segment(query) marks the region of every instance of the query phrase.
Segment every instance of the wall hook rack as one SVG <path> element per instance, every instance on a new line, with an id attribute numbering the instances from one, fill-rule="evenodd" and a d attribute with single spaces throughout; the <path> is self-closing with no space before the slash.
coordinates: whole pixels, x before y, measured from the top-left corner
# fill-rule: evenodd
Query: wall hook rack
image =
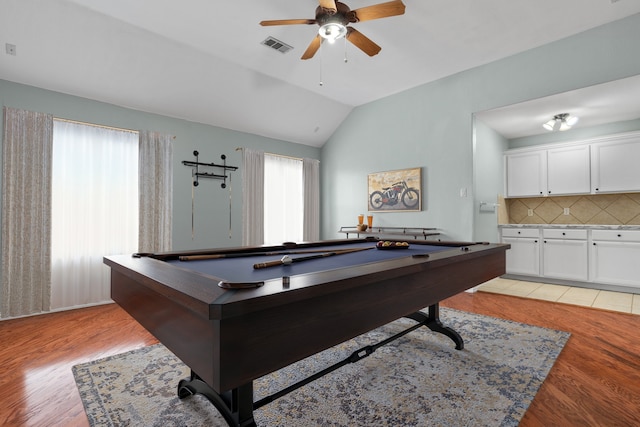
<path id="1" fill-rule="evenodd" d="M 192 167 L 193 177 L 194 177 L 193 186 L 196 187 L 199 185 L 199 178 L 204 178 L 219 179 L 224 180 L 220 187 L 226 188 L 227 171 L 234 171 L 239 168 L 235 166 L 228 166 L 226 163 L 226 155 L 221 155 L 221 159 L 223 160 L 223 164 L 207 163 L 199 161 L 199 152 L 194 149 L 193 154 L 196 158 L 196 161 L 182 160 L 183 165 Z M 222 169 L 222 174 L 210 172 L 201 172 L 199 167 L 214 168 L 214 170 Z"/>

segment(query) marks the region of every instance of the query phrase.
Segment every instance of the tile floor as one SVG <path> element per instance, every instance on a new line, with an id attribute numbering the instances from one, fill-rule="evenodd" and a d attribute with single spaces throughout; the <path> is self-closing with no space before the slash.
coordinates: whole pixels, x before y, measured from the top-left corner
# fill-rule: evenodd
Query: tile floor
<path id="1" fill-rule="evenodd" d="M 497 278 L 478 286 L 477 290 L 486 292 L 497 293 L 569 304 L 585 306 L 640 315 L 640 294 L 633 294 L 550 284 L 530 282 L 501 278 Z"/>

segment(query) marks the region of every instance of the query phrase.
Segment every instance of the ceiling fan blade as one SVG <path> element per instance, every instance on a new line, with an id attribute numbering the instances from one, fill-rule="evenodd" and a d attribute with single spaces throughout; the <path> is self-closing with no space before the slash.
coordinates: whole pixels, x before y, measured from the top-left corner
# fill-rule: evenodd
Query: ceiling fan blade
<path id="1" fill-rule="evenodd" d="M 319 6 L 330 14 L 334 14 L 337 12 L 337 8 L 335 2 L 335 0 L 319 0 Z"/>
<path id="2" fill-rule="evenodd" d="M 259 25 L 266 26 L 289 25 L 306 24 L 315 24 L 317 20 L 313 19 L 287 19 L 283 20 L 269 20 L 261 21 Z"/>
<path id="3" fill-rule="evenodd" d="M 373 56 L 377 54 L 381 51 L 381 47 L 379 46 L 354 28 L 348 26 L 346 38 L 353 44 L 360 49 L 369 56 Z"/>
<path id="4" fill-rule="evenodd" d="M 322 37 L 321 39 L 320 35 L 316 35 L 316 36 L 312 41 L 306 50 L 303 54 L 301 58 L 302 59 L 304 60 L 312 58 L 320 47 L 322 42 Z"/>
<path id="5" fill-rule="evenodd" d="M 401 0 L 396 0 L 379 4 L 361 8 L 353 11 L 355 14 L 359 22 L 383 18 L 393 16 L 401 15 L 405 13 L 405 6 Z"/>

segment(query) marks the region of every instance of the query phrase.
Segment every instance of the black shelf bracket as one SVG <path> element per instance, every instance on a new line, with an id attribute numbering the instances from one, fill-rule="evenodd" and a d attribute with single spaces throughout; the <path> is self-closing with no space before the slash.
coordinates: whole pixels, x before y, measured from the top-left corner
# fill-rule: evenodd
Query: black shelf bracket
<path id="1" fill-rule="evenodd" d="M 193 186 L 196 187 L 199 185 L 199 179 L 202 178 L 219 179 L 223 180 L 221 187 L 226 189 L 226 179 L 228 178 L 227 171 L 234 171 L 239 168 L 235 166 L 230 166 L 226 164 L 226 155 L 221 155 L 221 158 L 224 164 L 208 163 L 199 161 L 199 151 L 193 151 L 193 155 L 196 157 L 195 161 L 182 160 L 182 164 L 186 166 L 192 167 L 192 176 L 194 177 Z M 200 171 L 200 167 L 209 168 L 213 168 L 213 172 L 204 172 Z M 222 174 L 220 174 L 220 170 L 222 170 Z"/>

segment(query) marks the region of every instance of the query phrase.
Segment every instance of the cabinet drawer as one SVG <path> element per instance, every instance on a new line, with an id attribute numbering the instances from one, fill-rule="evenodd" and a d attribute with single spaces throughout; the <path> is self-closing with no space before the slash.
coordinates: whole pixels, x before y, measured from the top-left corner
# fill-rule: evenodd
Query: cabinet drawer
<path id="1" fill-rule="evenodd" d="M 543 237 L 551 239 L 570 239 L 587 240 L 587 229 L 543 229 Z"/>
<path id="2" fill-rule="evenodd" d="M 640 230 L 592 230 L 592 240 L 597 241 L 621 241 L 640 242 Z"/>
<path id="3" fill-rule="evenodd" d="M 508 237 L 539 238 L 539 230 L 536 228 L 502 228 L 502 237 Z"/>

